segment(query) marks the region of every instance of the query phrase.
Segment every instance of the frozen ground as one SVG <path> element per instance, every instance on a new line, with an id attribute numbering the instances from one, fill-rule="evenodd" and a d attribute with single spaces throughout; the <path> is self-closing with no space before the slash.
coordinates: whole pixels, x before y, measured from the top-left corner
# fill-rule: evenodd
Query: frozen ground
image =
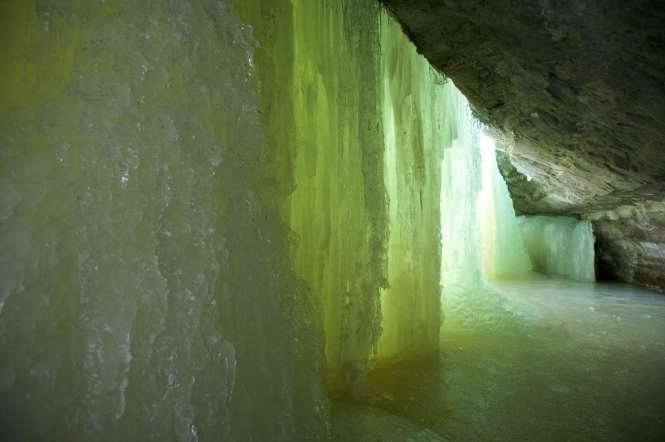
<path id="1" fill-rule="evenodd" d="M 473 314 L 466 310 L 464 321 L 451 316 L 442 331 L 441 360 L 384 369 L 374 373 L 370 381 L 371 405 L 336 402 L 333 408 L 333 428 L 335 440 L 348 441 L 665 441 L 665 296 L 623 285 L 587 284 L 545 280 L 495 283 L 495 293 L 488 289 L 479 297 L 498 296 L 501 313 L 494 315 L 497 325 L 473 327 Z M 457 306 L 449 311 L 464 312 Z M 481 311 L 477 317 L 488 318 Z"/>

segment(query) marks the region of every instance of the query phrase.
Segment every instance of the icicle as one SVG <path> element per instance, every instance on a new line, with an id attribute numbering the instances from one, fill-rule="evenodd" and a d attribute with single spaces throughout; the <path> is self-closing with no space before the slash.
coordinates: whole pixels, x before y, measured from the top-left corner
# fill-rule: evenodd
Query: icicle
<path id="1" fill-rule="evenodd" d="M 570 217 L 556 216 L 528 216 L 520 218 L 521 233 L 536 270 L 545 274 L 565 277 L 582 282 L 591 282 L 595 281 L 594 256 L 594 238 L 591 223 L 586 220 L 578 220 Z"/>

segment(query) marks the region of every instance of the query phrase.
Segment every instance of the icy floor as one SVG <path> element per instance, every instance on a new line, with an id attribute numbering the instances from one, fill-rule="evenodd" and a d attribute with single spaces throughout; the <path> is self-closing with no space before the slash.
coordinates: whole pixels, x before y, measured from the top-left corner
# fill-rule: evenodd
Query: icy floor
<path id="1" fill-rule="evenodd" d="M 473 322 L 450 319 L 449 323 L 466 325 L 443 327 L 441 360 L 384 369 L 372 374 L 370 404 L 333 403 L 333 428 L 335 440 L 348 441 L 665 441 L 665 296 L 627 286 L 602 284 L 593 285 L 547 280 L 495 283 L 495 292 L 485 292 L 502 300 L 503 310 L 496 327 L 474 327 Z"/>

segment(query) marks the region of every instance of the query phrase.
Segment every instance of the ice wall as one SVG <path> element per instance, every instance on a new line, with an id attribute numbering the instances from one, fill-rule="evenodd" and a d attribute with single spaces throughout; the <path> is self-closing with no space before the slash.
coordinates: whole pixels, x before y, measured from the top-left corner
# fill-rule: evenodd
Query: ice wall
<path id="1" fill-rule="evenodd" d="M 479 145 L 481 156 L 482 189 L 478 197 L 478 212 L 482 240 L 483 266 L 483 271 L 485 278 L 490 279 L 521 277 L 529 273 L 532 269 L 530 258 L 524 245 L 510 195 L 506 184 L 499 171 L 496 159 L 494 140 L 487 135 L 479 134 Z"/>
<path id="2" fill-rule="evenodd" d="M 31 0 L 0 3 L 0 182 L 3 188 L 0 203 L 0 428 L 9 439 L 149 440 L 317 440 L 325 437 L 327 403 L 323 383 L 334 393 L 362 394 L 367 371 L 375 361 L 415 358 L 438 351 L 441 269 L 444 283 L 482 284 L 483 250 L 492 249 L 492 274 L 504 274 L 499 258 L 510 253 L 502 225 L 512 216 L 495 181 L 499 174 L 481 153 L 481 135 L 465 100 L 453 85 L 431 69 L 376 0 L 184 0 L 175 2 Z M 483 217 L 491 220 L 487 232 L 479 227 Z M 486 203 L 476 203 L 484 191 Z"/>
<path id="3" fill-rule="evenodd" d="M 530 256 L 536 270 L 547 275 L 559 276 L 582 282 L 595 282 L 595 270 L 594 237 L 590 221 L 560 216 L 526 216 L 519 218 L 521 233 Z"/>
<path id="4" fill-rule="evenodd" d="M 385 244 L 387 233 L 386 202 L 383 184 L 383 146 L 378 109 L 380 96 L 378 62 L 380 47 L 378 28 L 379 6 L 369 2 L 299 1 L 294 3 L 294 55 L 293 98 L 295 113 L 295 129 L 291 152 L 295 189 L 289 199 L 289 221 L 298 238 L 294 261 L 296 270 L 320 298 L 323 312 L 327 381 L 330 390 L 351 390 L 361 394 L 369 356 L 373 352 L 380 333 L 379 289 L 385 285 Z"/>
<path id="5" fill-rule="evenodd" d="M 0 2 L 0 316 L 0 430 L 1 440 L 173 440 L 316 440 L 324 434 L 325 402 L 318 361 L 319 349 L 304 286 L 291 270 L 288 255 L 288 230 L 269 202 L 280 197 L 279 189 L 265 184 L 272 155 L 261 120 L 262 105 L 254 92 L 253 37 L 250 29 L 238 22 L 225 0 L 182 0 L 170 2 L 116 1 L 99 2 L 24 0 Z"/>
<path id="6" fill-rule="evenodd" d="M 445 149 L 442 164 L 441 209 L 442 241 L 442 278 L 444 298 L 468 289 L 481 286 L 483 282 L 483 240 L 480 227 L 480 214 L 486 207 L 481 208 L 477 201 L 483 186 L 482 161 L 480 147 L 481 130 L 474 121 L 467 99 L 451 85 L 452 102 L 446 119 L 447 127 L 446 136 L 441 138 Z"/>
<path id="7" fill-rule="evenodd" d="M 380 48 L 379 29 L 380 7 L 375 1 L 262 1 L 238 4 L 246 19 L 255 29 L 259 57 L 256 61 L 263 100 L 267 104 L 264 115 L 275 151 L 274 164 L 279 174 L 274 181 L 284 187 L 285 194 L 277 204 L 284 220 L 293 231 L 291 258 L 296 273 L 311 289 L 310 301 L 317 313 L 316 321 L 322 340 L 327 385 L 330 391 L 360 394 L 364 386 L 368 360 L 375 351 L 380 333 L 380 288 L 386 285 L 387 202 L 383 181 L 383 142 L 380 112 Z"/>
<path id="8" fill-rule="evenodd" d="M 440 210 L 441 162 L 443 154 L 443 139 L 447 136 L 450 108 L 455 99 L 455 93 L 451 83 L 447 83 L 442 75 L 432 69 L 428 62 L 416 52 L 411 42 L 407 40 L 398 24 L 385 11 L 381 17 L 381 63 L 383 136 L 385 145 L 384 162 L 384 179 L 389 208 L 388 273 L 388 286 L 381 294 L 382 330 L 378 358 L 383 359 L 408 359 L 438 352 L 440 321 Z"/>
<path id="9" fill-rule="evenodd" d="M 456 101 L 450 121 L 453 126 L 450 137 L 444 139 L 445 150 L 443 162 L 441 196 L 441 212 L 443 255 L 443 283 L 448 289 L 464 290 L 482 286 L 487 279 L 506 278 L 526 275 L 533 269 L 521 236 L 518 223 L 507 188 L 496 163 L 494 141 L 483 133 L 483 128 L 473 117 L 467 100 L 455 89 Z"/>
<path id="10" fill-rule="evenodd" d="M 531 263 L 521 238 L 518 224 L 507 189 L 496 164 L 494 141 L 484 133 L 484 128 L 474 119 L 467 100 L 451 85 L 451 91 L 454 98 L 448 111 L 446 136 L 442 137 L 444 156 L 442 165 L 441 208 L 442 248 L 442 300 L 445 331 L 461 329 L 473 333 L 481 330 L 494 331 L 508 327 L 512 324 L 511 315 L 502 296 L 487 283 L 492 279 L 523 277 L 532 270 Z"/>
<path id="11" fill-rule="evenodd" d="M 330 391 L 361 395 L 370 363 L 378 359 L 408 358 L 438 351 L 440 316 L 440 228 L 439 203 L 441 146 L 439 136 L 450 91 L 443 86 L 443 78 L 432 70 L 388 15 L 373 0 L 295 1 L 287 9 L 285 1 L 237 2 L 257 40 L 257 71 L 266 108 L 263 115 L 270 132 L 275 154 L 276 185 L 284 186 L 286 196 L 276 204 L 293 232 L 292 258 L 295 270 L 311 289 L 310 301 L 315 307 L 323 343 L 327 386 Z"/>

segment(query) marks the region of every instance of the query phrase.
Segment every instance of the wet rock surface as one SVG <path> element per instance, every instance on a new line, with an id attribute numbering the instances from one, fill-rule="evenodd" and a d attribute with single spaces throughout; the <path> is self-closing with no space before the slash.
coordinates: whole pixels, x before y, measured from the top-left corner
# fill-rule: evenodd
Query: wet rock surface
<path id="1" fill-rule="evenodd" d="M 507 180 L 518 213 L 574 214 L 595 219 L 601 273 L 616 279 L 665 287 L 665 260 L 662 256 L 663 212 L 638 209 L 638 204 L 665 200 L 665 119 L 665 1 L 578 1 L 568 2 L 499 0 L 490 2 L 478 0 L 382 0 L 402 23 L 405 31 L 434 66 L 449 76 L 468 98 L 481 120 L 496 128 L 505 153 L 502 171 Z M 645 250 L 644 242 L 659 253 L 650 253 L 648 261 L 636 258 L 636 250 Z M 605 214 L 620 207 L 627 214 L 620 220 L 607 218 Z"/>

